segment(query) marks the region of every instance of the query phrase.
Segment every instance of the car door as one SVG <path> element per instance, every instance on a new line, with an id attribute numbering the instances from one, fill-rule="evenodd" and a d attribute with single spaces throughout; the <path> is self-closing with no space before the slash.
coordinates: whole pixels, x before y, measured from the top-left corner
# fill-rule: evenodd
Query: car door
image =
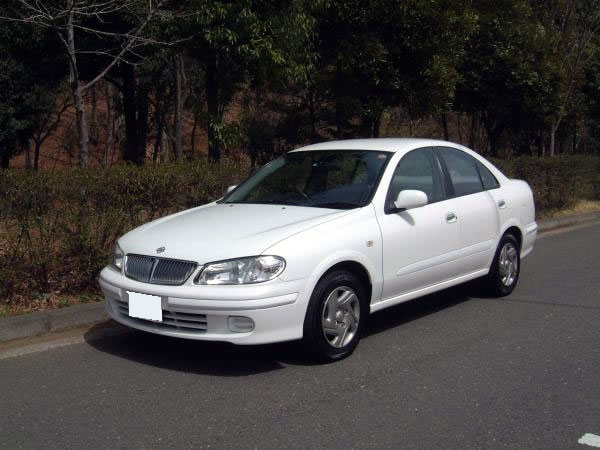
<path id="1" fill-rule="evenodd" d="M 461 274 L 467 274 L 485 268 L 489 262 L 495 250 L 495 244 L 499 229 L 499 218 L 496 203 L 493 198 L 485 188 L 477 161 L 474 157 L 459 149 L 448 147 L 436 147 L 435 150 L 440 158 L 447 176 L 450 180 L 452 191 L 457 207 L 460 226 L 461 268 Z"/>
<path id="2" fill-rule="evenodd" d="M 382 295 L 382 301 L 453 278 L 458 274 L 457 262 L 460 252 L 460 231 L 455 200 L 447 198 L 443 174 L 437 156 L 431 148 L 421 148 L 409 152 L 401 158 L 394 171 L 388 190 L 384 212 L 378 215 L 378 220 L 382 234 L 383 244 L 382 248 L 384 285 Z M 425 192 L 428 198 L 428 205 L 401 211 L 394 211 L 393 203 L 400 191 L 405 189 L 413 189 Z"/>

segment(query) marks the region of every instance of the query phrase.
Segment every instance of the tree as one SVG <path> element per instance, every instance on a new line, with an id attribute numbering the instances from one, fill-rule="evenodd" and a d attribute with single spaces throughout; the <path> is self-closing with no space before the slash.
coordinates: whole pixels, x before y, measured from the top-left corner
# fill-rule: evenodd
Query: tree
<path id="1" fill-rule="evenodd" d="M 453 2 L 414 0 L 403 2 L 383 0 L 358 1 L 324 0 L 311 5 L 307 10 L 315 19 L 314 38 L 309 36 L 309 48 L 313 49 L 314 56 L 308 52 L 304 59 L 307 76 L 300 85 L 307 98 L 306 104 L 314 118 L 314 111 L 320 111 L 320 115 L 331 123 L 327 134 L 340 138 L 358 136 L 378 137 L 383 113 L 393 107 L 402 106 L 416 116 L 423 116 L 450 107 L 459 75 L 457 70 L 463 54 L 464 45 L 473 26 L 474 20 L 466 1 Z M 315 99 L 319 104 L 315 109 Z"/>
<path id="2" fill-rule="evenodd" d="M 64 63 L 59 56 L 57 59 L 52 50 L 57 43 L 56 38 L 45 30 L 40 30 L 30 33 L 13 23 L 0 22 L 0 95 L 0 159 L 2 168 L 8 168 L 11 157 L 29 146 L 37 131 L 44 128 L 44 123 L 51 115 L 55 108 L 57 96 L 61 89 L 61 83 L 65 76 L 63 69 Z"/>
<path id="3" fill-rule="evenodd" d="M 326 104 L 328 86 L 317 43 L 315 8 L 319 7 L 320 2 L 307 2 L 299 0 L 292 2 L 276 16 L 272 18 L 272 26 L 277 35 L 274 44 L 278 53 L 284 56 L 286 62 L 277 64 L 261 64 L 260 60 L 254 61 L 250 68 L 252 79 L 244 97 L 244 112 L 243 125 L 246 132 L 248 152 L 254 164 L 270 159 L 277 153 L 308 142 L 314 142 L 321 138 L 320 134 L 328 124 L 326 118 L 329 109 Z"/>
<path id="4" fill-rule="evenodd" d="M 37 128 L 31 137 L 32 142 L 33 140 L 34 151 L 33 170 L 39 170 L 40 151 L 43 144 L 56 130 L 60 124 L 63 115 L 72 105 L 68 98 L 68 97 L 60 102 L 54 104 L 54 108 L 50 109 L 50 107 L 40 115 L 40 119 Z"/>
<path id="5" fill-rule="evenodd" d="M 214 160 L 219 160 L 222 149 L 236 133 L 236 128 L 224 124 L 224 114 L 236 94 L 251 81 L 255 74 L 253 69 L 262 66 L 258 71 L 262 73 L 264 67 L 283 64 L 286 60 L 276 45 L 278 35 L 277 20 L 287 9 L 289 2 L 283 1 L 253 0 L 240 0 L 235 2 L 199 0 L 188 0 L 185 6 L 186 14 L 181 23 L 180 33 L 188 39 L 185 46 L 188 56 L 196 61 L 203 68 L 204 96 L 206 103 L 206 113 L 204 124 L 207 130 L 209 147 L 209 156 Z"/>
<path id="6" fill-rule="evenodd" d="M 593 60 L 598 48 L 593 44 L 600 31 L 600 5 L 598 0 L 552 0 L 548 1 L 538 1 L 538 13 L 541 17 L 541 22 L 544 27 L 550 48 L 548 54 L 554 78 L 553 90 L 552 92 L 554 103 L 547 116 L 550 123 L 550 155 L 554 156 L 556 152 L 556 134 L 564 118 L 573 111 L 577 96 L 581 91 L 585 82 L 585 70 Z"/>
<path id="7" fill-rule="evenodd" d="M 477 27 L 467 45 L 467 51 L 460 69 L 462 80 L 458 88 L 456 106 L 459 110 L 472 116 L 472 130 L 477 121 L 481 121 L 488 137 L 489 149 L 492 156 L 497 157 L 508 129 L 515 133 L 530 126 L 540 123 L 548 103 L 549 80 L 549 69 L 544 56 L 546 51 L 544 31 L 536 20 L 529 0 L 483 0 L 476 3 Z"/>
<path id="8" fill-rule="evenodd" d="M 588 130 L 591 140 L 592 145 L 590 147 L 594 153 L 600 154 L 600 50 L 600 36 L 596 36 L 593 45 L 595 46 L 594 57 L 590 62 L 586 68 L 585 84 L 583 88 L 583 93 L 585 97 L 582 122 Z"/>
<path id="9" fill-rule="evenodd" d="M 62 50 L 68 62 L 69 72 L 69 83 L 76 112 L 76 121 L 79 139 L 80 167 L 87 167 L 89 163 L 89 135 L 85 112 L 84 96 L 87 90 L 100 80 L 116 65 L 122 62 L 127 63 L 127 59 L 140 47 L 154 41 L 144 34 L 148 25 L 160 11 L 165 0 L 152 1 L 132 0 L 119 1 L 115 0 L 51 0 L 30 2 L 25 0 L 13 0 L 13 14 L 4 16 L 5 20 L 33 25 L 34 29 L 51 29 L 57 34 L 62 44 Z M 83 55 L 101 56 L 104 61 L 95 73 L 83 78 L 80 62 Z M 127 30 L 114 30 L 112 26 L 115 16 L 126 16 L 131 25 Z M 80 42 L 100 44 L 98 45 L 82 46 Z"/>

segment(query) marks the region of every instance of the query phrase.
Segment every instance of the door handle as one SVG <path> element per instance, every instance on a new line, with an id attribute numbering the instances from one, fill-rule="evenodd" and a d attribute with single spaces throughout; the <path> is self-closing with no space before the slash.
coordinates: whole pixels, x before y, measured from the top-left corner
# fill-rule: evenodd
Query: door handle
<path id="1" fill-rule="evenodd" d="M 499 199 L 497 203 L 499 208 L 502 209 L 506 208 L 506 203 L 504 199 Z"/>
<path id="2" fill-rule="evenodd" d="M 458 217 L 455 212 L 448 212 L 446 216 L 446 222 L 449 223 L 453 223 L 457 221 Z"/>

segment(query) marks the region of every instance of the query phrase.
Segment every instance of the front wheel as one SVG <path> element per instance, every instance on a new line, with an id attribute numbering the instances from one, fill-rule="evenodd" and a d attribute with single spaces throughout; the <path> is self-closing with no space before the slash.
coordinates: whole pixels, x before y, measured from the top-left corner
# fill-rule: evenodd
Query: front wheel
<path id="1" fill-rule="evenodd" d="M 515 237 L 510 234 L 506 234 L 501 239 L 489 272 L 486 278 L 486 287 L 491 295 L 498 297 L 509 295 L 513 291 L 517 284 L 520 272 L 520 256 L 519 245 Z"/>
<path id="2" fill-rule="evenodd" d="M 314 290 L 308 306 L 304 324 L 304 331 L 303 344 L 313 357 L 322 362 L 336 361 L 350 355 L 357 346 L 368 315 L 367 300 L 362 285 L 356 276 L 346 271 L 340 270 L 329 273 L 320 280 Z"/>

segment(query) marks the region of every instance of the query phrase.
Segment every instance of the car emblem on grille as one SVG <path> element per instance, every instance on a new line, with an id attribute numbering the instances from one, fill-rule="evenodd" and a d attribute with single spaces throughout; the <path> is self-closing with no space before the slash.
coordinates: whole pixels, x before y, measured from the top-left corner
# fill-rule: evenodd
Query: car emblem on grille
<path id="1" fill-rule="evenodd" d="M 157 247 L 156 252 L 160 254 L 161 253 L 162 253 L 167 249 L 163 246 L 158 248 Z"/>

